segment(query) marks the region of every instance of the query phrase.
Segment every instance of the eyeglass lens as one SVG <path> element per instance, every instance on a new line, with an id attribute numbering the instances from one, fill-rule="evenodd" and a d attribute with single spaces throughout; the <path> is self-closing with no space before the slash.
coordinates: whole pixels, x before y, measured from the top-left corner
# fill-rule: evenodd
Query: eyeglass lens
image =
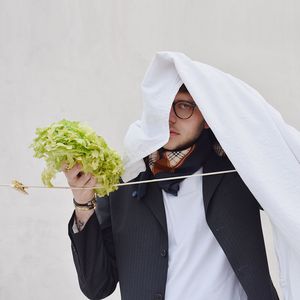
<path id="1" fill-rule="evenodd" d="M 174 107 L 175 114 L 180 118 L 185 119 L 190 118 L 193 113 L 195 105 L 186 101 L 179 101 L 175 103 L 173 107 Z"/>

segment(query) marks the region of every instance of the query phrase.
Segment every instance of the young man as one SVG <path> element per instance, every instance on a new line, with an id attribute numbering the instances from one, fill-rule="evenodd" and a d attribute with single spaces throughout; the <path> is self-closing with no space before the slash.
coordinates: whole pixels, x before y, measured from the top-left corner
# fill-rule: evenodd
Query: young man
<path id="1" fill-rule="evenodd" d="M 278 299 L 270 278 L 259 218 L 259 206 L 255 199 L 237 174 L 226 174 L 208 178 L 202 183 L 200 177 L 151 184 L 143 189 L 135 186 L 121 188 L 109 197 L 98 199 L 98 211 L 99 223 L 93 209 L 85 211 L 77 207 L 70 223 L 69 233 L 72 241 L 73 254 L 81 288 L 87 297 L 94 299 L 102 299 L 113 292 L 118 281 L 120 281 L 122 299 L 196 299 L 224 300 L 269 299 Z M 152 153 L 146 160 L 148 165 L 147 171 L 139 175 L 134 181 L 146 178 L 158 178 L 177 175 L 186 175 L 208 171 L 219 171 L 223 169 L 234 169 L 215 139 L 193 99 L 183 85 L 175 97 L 169 116 L 169 140 L 160 151 Z M 81 174 L 81 169 L 79 165 L 64 171 L 71 186 L 84 187 L 91 187 L 95 185 L 95 179 L 89 174 Z M 75 202 L 85 204 L 93 198 L 93 191 L 73 190 Z M 248 278 L 243 273 L 243 268 L 248 269 Z M 74 220 L 78 228 L 74 228 Z M 203 188 L 204 200 L 201 192 Z"/>
<path id="2" fill-rule="evenodd" d="M 96 214 L 93 208 L 93 192 L 86 190 L 73 190 L 76 209 L 69 223 L 69 233 L 72 243 L 72 251 L 81 290 L 89 299 L 103 299 L 112 293 L 119 281 L 122 300 L 156 299 L 177 300 L 187 299 L 192 300 L 271 300 L 279 299 L 270 277 L 260 220 L 260 207 L 268 213 L 276 229 L 281 267 L 284 271 L 297 260 L 291 261 L 295 252 L 283 252 L 284 247 L 298 251 L 299 211 L 297 204 L 299 192 L 298 177 L 286 175 L 282 177 L 276 168 L 284 166 L 293 174 L 300 174 L 299 166 L 295 160 L 300 149 L 300 135 L 282 122 L 275 112 L 266 105 L 250 87 L 240 81 L 209 66 L 193 62 L 181 54 L 164 52 L 157 55 L 147 72 L 143 82 L 144 110 L 141 120 L 131 125 L 125 138 L 125 173 L 122 177 L 125 182 L 233 170 L 239 171 L 209 176 L 202 176 L 125 186 L 121 187 L 107 197 L 97 198 Z M 93 176 L 80 172 L 82 168 L 78 165 L 69 170 L 64 171 L 71 187 L 92 187 L 96 184 Z M 289 276 L 289 282 L 285 281 L 287 300 L 296 299 L 297 269 L 290 268 L 282 277 Z M 277 134 L 278 129 L 285 132 L 285 139 L 280 139 Z M 281 183 L 273 186 L 278 178 Z"/>

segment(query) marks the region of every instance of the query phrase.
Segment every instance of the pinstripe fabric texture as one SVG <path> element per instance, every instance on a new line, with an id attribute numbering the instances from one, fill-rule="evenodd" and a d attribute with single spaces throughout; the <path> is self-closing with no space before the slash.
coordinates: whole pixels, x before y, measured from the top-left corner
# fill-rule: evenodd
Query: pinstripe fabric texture
<path id="1" fill-rule="evenodd" d="M 168 238 L 165 212 L 161 190 L 155 182 L 147 185 L 146 196 L 140 199 L 137 194 L 137 186 L 121 187 L 107 197 L 97 199 L 97 212 L 90 219 L 81 232 L 74 234 L 72 230 L 74 219 L 74 214 L 69 223 L 69 233 L 72 243 L 72 252 L 81 290 L 90 299 L 103 299 L 114 291 L 117 283 L 120 283 L 121 295 L 123 300 L 160 300 L 164 298 L 168 264 Z M 229 173 L 203 177 L 203 196 L 206 219 L 209 226 L 223 250 L 247 295 L 249 300 L 275 300 L 279 299 L 270 277 L 261 226 L 258 203 L 237 173 Z M 214 154 L 203 166 L 203 173 L 225 170 L 234 168 L 228 158 Z"/>

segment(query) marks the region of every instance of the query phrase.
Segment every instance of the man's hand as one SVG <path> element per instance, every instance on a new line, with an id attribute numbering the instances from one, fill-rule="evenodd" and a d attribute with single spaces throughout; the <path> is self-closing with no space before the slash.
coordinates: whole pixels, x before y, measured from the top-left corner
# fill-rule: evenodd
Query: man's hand
<path id="1" fill-rule="evenodd" d="M 62 167 L 62 169 L 67 179 L 68 183 L 71 188 L 73 187 L 86 188 L 90 188 L 92 189 L 72 189 L 72 191 L 75 201 L 81 204 L 84 204 L 91 200 L 94 196 L 94 192 L 92 188 L 97 184 L 96 183 L 96 178 L 89 173 L 84 173 L 82 170 L 82 165 L 78 163 L 70 169 L 69 170 L 66 163 L 64 163 Z"/>
<path id="2" fill-rule="evenodd" d="M 69 170 L 66 163 L 62 164 L 62 169 L 67 179 L 68 183 L 72 190 L 75 201 L 81 204 L 85 204 L 93 199 L 95 193 L 92 188 L 93 187 L 96 185 L 96 178 L 90 174 L 85 174 L 82 170 L 82 165 L 78 163 Z M 76 208 L 75 210 L 76 224 L 79 231 L 81 231 L 86 223 L 90 217 L 94 213 L 94 209 L 85 211 Z M 72 187 L 79 187 L 90 188 L 92 189 L 72 189 Z"/>

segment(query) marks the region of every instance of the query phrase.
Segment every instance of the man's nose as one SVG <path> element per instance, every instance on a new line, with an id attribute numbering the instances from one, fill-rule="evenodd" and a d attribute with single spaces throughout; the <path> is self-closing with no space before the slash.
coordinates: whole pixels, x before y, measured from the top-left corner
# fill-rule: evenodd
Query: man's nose
<path id="1" fill-rule="evenodd" d="M 173 107 L 172 106 L 170 111 L 169 118 L 169 122 L 171 123 L 175 123 L 177 119 L 177 117 L 174 111 Z"/>

